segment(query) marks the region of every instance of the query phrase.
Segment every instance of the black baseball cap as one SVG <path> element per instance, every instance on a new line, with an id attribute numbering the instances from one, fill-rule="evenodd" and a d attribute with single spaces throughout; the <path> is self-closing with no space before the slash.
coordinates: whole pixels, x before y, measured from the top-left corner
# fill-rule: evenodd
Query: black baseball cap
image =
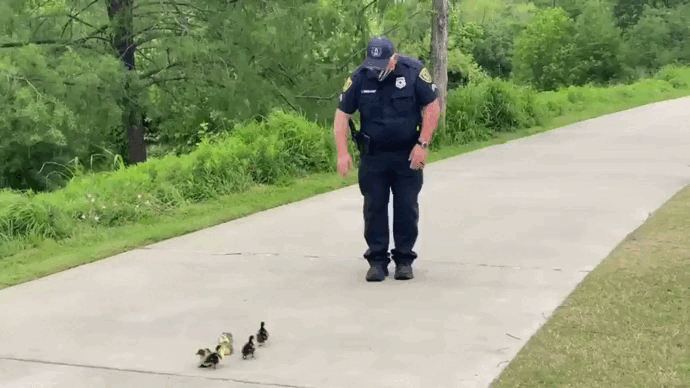
<path id="1" fill-rule="evenodd" d="M 367 56 L 364 62 L 364 66 L 376 69 L 384 69 L 388 64 L 390 59 L 396 50 L 393 42 L 384 36 L 377 36 L 370 40 L 367 47 Z"/>

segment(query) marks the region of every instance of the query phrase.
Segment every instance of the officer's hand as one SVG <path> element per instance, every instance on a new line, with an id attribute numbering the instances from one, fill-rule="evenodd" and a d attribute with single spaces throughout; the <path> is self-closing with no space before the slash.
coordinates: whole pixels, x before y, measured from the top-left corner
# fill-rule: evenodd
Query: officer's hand
<path id="1" fill-rule="evenodd" d="M 411 162 L 410 168 L 415 170 L 423 168 L 426 161 L 426 150 L 417 144 L 413 149 L 410 155 L 409 159 Z"/>
<path id="2" fill-rule="evenodd" d="M 352 167 L 352 161 L 351 157 L 349 153 L 345 153 L 345 154 L 338 157 L 338 171 L 343 177 L 347 177 L 347 173 Z"/>

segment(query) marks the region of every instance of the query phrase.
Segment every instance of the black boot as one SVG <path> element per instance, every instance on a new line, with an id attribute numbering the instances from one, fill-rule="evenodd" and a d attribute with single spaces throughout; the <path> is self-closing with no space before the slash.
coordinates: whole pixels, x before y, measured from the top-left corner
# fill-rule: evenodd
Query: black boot
<path id="1" fill-rule="evenodd" d="M 370 282 L 381 281 L 385 280 L 385 277 L 388 276 L 388 269 L 381 264 L 372 264 L 367 272 L 366 276 L 366 280 Z"/>
<path id="2" fill-rule="evenodd" d="M 406 253 L 403 253 L 394 248 L 392 258 L 396 265 L 396 268 L 394 276 L 395 280 L 409 280 L 414 278 L 412 264 L 417 257 L 416 253 L 411 251 Z"/>
<path id="3" fill-rule="evenodd" d="M 411 266 L 411 262 L 409 263 L 405 262 L 401 262 L 401 263 L 396 264 L 396 268 L 394 278 L 397 280 L 409 280 L 414 278 L 413 271 Z"/>
<path id="4" fill-rule="evenodd" d="M 389 275 L 388 266 L 390 262 L 390 258 L 389 255 L 372 257 L 365 253 L 365 257 L 369 263 L 370 267 L 366 275 L 366 280 L 370 282 L 375 281 L 383 281 Z"/>

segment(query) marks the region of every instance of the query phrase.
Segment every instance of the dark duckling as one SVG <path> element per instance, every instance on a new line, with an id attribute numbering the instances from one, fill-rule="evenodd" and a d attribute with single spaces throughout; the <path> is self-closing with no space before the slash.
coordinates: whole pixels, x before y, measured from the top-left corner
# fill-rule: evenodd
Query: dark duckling
<path id="1" fill-rule="evenodd" d="M 253 341 L 254 336 L 253 335 L 249 337 L 249 341 L 245 344 L 242 350 L 243 358 L 244 359 L 246 359 L 251 356 L 253 359 L 254 357 L 254 352 L 255 348 L 252 341 Z"/>
<path id="2" fill-rule="evenodd" d="M 257 337 L 257 342 L 259 346 L 263 346 L 264 344 L 267 340 L 269 336 L 268 332 L 267 331 L 264 326 L 265 324 L 262 320 L 261 325 L 261 326 L 258 332 Z"/>

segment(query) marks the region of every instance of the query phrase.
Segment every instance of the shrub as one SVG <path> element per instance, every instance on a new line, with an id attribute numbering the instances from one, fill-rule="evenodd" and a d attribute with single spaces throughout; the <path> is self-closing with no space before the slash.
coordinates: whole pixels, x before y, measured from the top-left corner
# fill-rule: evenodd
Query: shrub
<path id="1" fill-rule="evenodd" d="M 625 41 L 624 50 L 625 64 L 637 72 L 648 70 L 655 72 L 667 65 L 678 63 L 690 63 L 690 4 L 680 4 L 673 8 L 657 8 L 645 7 L 640 16 L 639 21 L 627 30 L 624 35 Z"/>
<path id="2" fill-rule="evenodd" d="M 152 216 L 169 213 L 184 205 L 243 191 L 260 184 L 280 184 L 294 178 L 314 173 L 335 171 L 335 147 L 331 132 L 299 115 L 276 110 L 261 122 L 252 121 L 235 127 L 230 134 L 204 139 L 194 152 L 180 156 L 172 154 L 140 164 L 104 173 L 93 173 L 74 177 L 65 188 L 54 192 L 37 194 L 0 191 L 0 256 L 7 256 L 23 246 L 19 241 L 38 242 L 47 239 L 58 240 L 75 235 L 83 228 L 104 227 L 133 223 Z M 542 124 L 545 118 L 586 109 L 593 104 L 606 104 L 615 99 L 638 98 L 653 98 L 662 92 L 690 85 L 690 69 L 667 66 L 653 79 L 602 89 L 590 85 L 537 93 L 533 88 L 498 79 L 480 78 L 466 86 L 449 91 L 445 123 L 440 126 L 434 137 L 433 147 L 462 144 L 479 140 L 486 140 L 498 133 Z M 352 152 L 355 148 L 350 141 L 349 147 Z"/>
<path id="3" fill-rule="evenodd" d="M 52 193 L 22 194 L 7 191 L 0 194 L 0 239 L 7 240 L 22 236 L 38 235 L 44 238 L 60 239 L 74 232 L 76 224 L 112 226 L 137 221 L 150 216 L 169 212 L 187 203 L 195 203 L 232 193 L 243 191 L 256 184 L 275 184 L 285 180 L 313 173 L 334 170 L 335 149 L 330 139 L 330 132 L 300 116 L 277 111 L 261 123 L 253 122 L 236 128 L 233 134 L 211 140 L 204 140 L 194 152 L 180 156 L 170 155 L 141 164 L 110 172 L 77 176 L 63 189 Z"/>
<path id="4" fill-rule="evenodd" d="M 666 65 L 655 75 L 655 79 L 663 80 L 667 82 L 674 88 L 685 88 L 690 86 L 690 69 L 686 68 L 682 68 L 674 65 Z"/>
<path id="5" fill-rule="evenodd" d="M 447 71 L 448 69 L 448 88 L 451 89 L 479 81 L 487 77 L 486 74 L 473 59 L 471 54 L 465 54 L 460 50 L 456 48 L 448 51 Z"/>
<path id="6" fill-rule="evenodd" d="M 513 52 L 515 39 L 526 26 L 536 10 L 533 3 L 514 3 L 505 5 L 503 9 L 484 23 L 482 35 L 474 41 L 471 51 L 475 60 L 483 70 L 493 77 L 509 78 L 513 69 Z"/>
<path id="7" fill-rule="evenodd" d="M 448 98 L 446 116 L 446 126 L 439 131 L 435 142 L 445 144 L 460 144 L 477 140 L 485 140 L 491 137 L 494 133 L 510 131 L 540 124 L 544 113 L 544 109 L 536 98 L 536 93 L 531 87 L 519 86 L 507 81 L 496 79 L 486 79 L 469 85 L 468 87 L 455 89 L 449 93 Z"/>
<path id="8" fill-rule="evenodd" d="M 621 34 L 613 19 L 611 10 L 608 4 L 601 0 L 589 0 L 583 4 L 582 13 L 576 18 L 574 42 L 575 46 L 574 60 L 575 66 L 570 70 L 573 74 L 572 81 L 574 85 L 582 85 L 592 83 L 604 84 L 621 77 L 622 73 L 621 61 L 622 45 Z"/>
<path id="9" fill-rule="evenodd" d="M 515 78 L 522 82 L 529 83 L 542 90 L 554 90 L 561 86 L 572 84 L 571 79 L 573 75 L 570 70 L 570 65 L 575 62 L 576 47 L 573 41 L 575 30 L 575 24 L 561 8 L 554 8 L 541 11 L 534 17 L 516 39 L 515 44 L 515 54 L 513 60 Z"/>

